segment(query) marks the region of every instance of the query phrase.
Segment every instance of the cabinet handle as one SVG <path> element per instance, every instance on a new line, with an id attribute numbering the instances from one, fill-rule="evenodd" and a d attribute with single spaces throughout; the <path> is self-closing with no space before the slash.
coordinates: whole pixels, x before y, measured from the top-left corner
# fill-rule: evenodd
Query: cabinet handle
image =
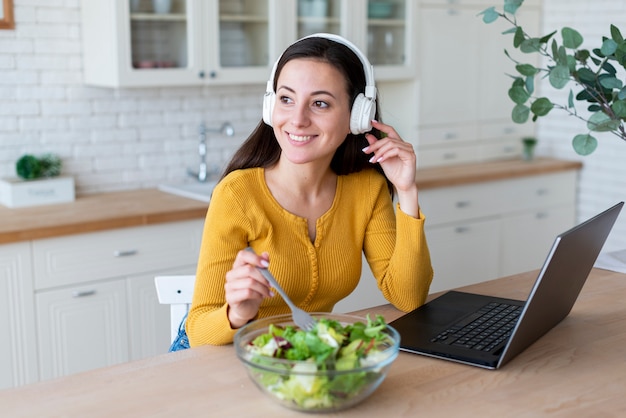
<path id="1" fill-rule="evenodd" d="M 77 298 L 89 296 L 96 294 L 96 290 L 95 290 L 91 289 L 93 290 L 74 291 L 72 292 L 72 296 L 73 298 Z"/>
<path id="2" fill-rule="evenodd" d="M 131 249 L 129 250 L 115 250 L 113 253 L 114 257 L 124 257 L 136 255 L 138 252 L 137 250 Z"/>
<path id="3" fill-rule="evenodd" d="M 199 78 L 203 78 L 205 77 L 205 73 L 204 71 L 200 71 L 198 74 Z"/>
<path id="4" fill-rule="evenodd" d="M 466 226 L 460 226 L 455 228 L 455 233 L 459 234 L 466 233 L 470 231 L 470 228 Z"/>
<path id="5" fill-rule="evenodd" d="M 448 153 L 444 153 L 443 155 L 443 159 L 447 160 L 456 159 L 457 154 L 455 153 L 450 152 Z"/>
<path id="6" fill-rule="evenodd" d="M 469 201 L 460 201 L 456 202 L 456 207 L 459 208 L 465 208 L 470 206 L 471 202 Z"/>
<path id="7" fill-rule="evenodd" d="M 537 189 L 536 193 L 538 196 L 542 196 L 548 194 L 549 192 L 549 190 L 544 188 L 540 188 L 542 189 Z"/>
<path id="8" fill-rule="evenodd" d="M 444 138 L 445 140 L 449 140 L 456 139 L 457 138 L 457 134 L 454 132 L 447 132 L 444 134 Z"/>
<path id="9" fill-rule="evenodd" d="M 535 216 L 536 219 L 544 219 L 549 217 L 548 213 L 544 212 L 537 212 Z"/>

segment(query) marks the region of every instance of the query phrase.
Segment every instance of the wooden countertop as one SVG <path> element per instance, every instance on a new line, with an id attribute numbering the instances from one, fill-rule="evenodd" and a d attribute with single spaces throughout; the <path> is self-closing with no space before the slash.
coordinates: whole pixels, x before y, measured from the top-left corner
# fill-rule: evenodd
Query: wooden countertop
<path id="1" fill-rule="evenodd" d="M 207 203 L 169 194 L 155 189 L 141 189 L 137 190 L 96 194 L 78 197 L 74 202 L 62 204 L 13 209 L 0 206 L 0 244 L 118 228 L 146 225 L 202 218 L 206 215 Z M 459 165 L 418 170 L 416 178 L 420 189 L 435 188 L 563 171 L 580 169 L 583 165 L 579 162 L 543 158 L 528 162 L 519 160 L 511 160 Z"/>
<path id="2" fill-rule="evenodd" d="M 494 371 L 402 352 L 391 367 L 387 377 L 373 394 L 361 404 L 337 414 L 318 414 L 314 416 L 368 417 L 372 416 L 407 417 L 493 417 L 497 416 L 610 417 L 622 416 L 626 410 L 626 365 L 623 344 L 626 340 L 626 305 L 622 302 L 626 287 L 626 275 L 594 268 L 568 317 L 500 370 Z M 254 385 L 237 359 L 232 345 L 220 346 L 203 346 L 33 384 L 0 392 L 3 416 L 20 417 L 90 417 L 253 416 L 274 417 L 313 416 L 294 412 L 281 406 L 261 393 Z M 525 300 L 537 275 L 536 271 L 465 287 L 467 291 Z M 394 308 L 386 305 L 358 312 L 382 313 L 389 322 L 402 314 Z"/>
<path id="3" fill-rule="evenodd" d="M 111 229 L 205 218 L 208 203 L 185 198 L 153 189 L 136 190 L 96 194 L 79 197 L 73 202 L 60 204 L 13 209 L 0 206 L 0 244 L 21 241 Z"/>
<path id="4" fill-rule="evenodd" d="M 419 188 L 424 189 L 453 186 L 481 182 L 506 179 L 527 176 L 548 174 L 570 170 L 578 170 L 582 168 L 582 163 L 578 161 L 571 161 L 548 158 L 538 158 L 531 161 L 526 161 L 519 159 L 494 161 L 490 162 L 466 164 L 422 169 L 417 171 L 416 180 Z"/>

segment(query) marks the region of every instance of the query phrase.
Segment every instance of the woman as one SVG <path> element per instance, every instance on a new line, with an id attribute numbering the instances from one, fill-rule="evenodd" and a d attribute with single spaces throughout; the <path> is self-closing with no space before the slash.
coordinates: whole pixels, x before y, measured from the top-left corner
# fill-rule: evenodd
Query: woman
<path id="1" fill-rule="evenodd" d="M 303 309 L 313 312 L 329 312 L 337 302 L 350 294 L 360 281 L 363 252 L 384 297 L 402 311 L 415 309 L 425 301 L 433 274 L 424 231 L 424 217 L 419 211 L 415 153 L 411 145 L 403 141 L 392 127 L 371 119 L 375 110 L 373 81 L 368 82 L 369 64 L 360 51 L 347 41 L 334 35 L 318 34 L 300 40 L 289 47 L 275 65 L 264 106 L 264 119 L 236 153 L 213 192 L 205 223 L 192 305 L 185 325 L 191 346 L 231 343 L 237 329 L 256 318 L 288 313 L 289 309 L 261 275 L 258 268 L 269 268 L 293 301 Z M 243 251 L 250 245 L 256 252 Z M 394 211 L 394 191 L 398 200 Z"/>

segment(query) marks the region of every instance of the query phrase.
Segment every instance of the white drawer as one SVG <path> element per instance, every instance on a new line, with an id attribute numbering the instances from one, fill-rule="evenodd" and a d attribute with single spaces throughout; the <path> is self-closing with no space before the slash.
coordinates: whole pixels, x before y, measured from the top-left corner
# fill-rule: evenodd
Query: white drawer
<path id="1" fill-rule="evenodd" d="M 441 126 L 421 127 L 419 130 L 419 141 L 420 145 L 439 145 L 452 144 L 464 141 L 474 141 L 477 137 L 477 129 L 475 125 L 461 124 L 459 125 L 449 125 Z"/>
<path id="2" fill-rule="evenodd" d="M 509 121 L 504 121 L 502 122 L 485 122 L 480 124 L 478 131 L 478 135 L 481 140 L 488 139 L 494 139 L 498 140 L 505 139 L 514 139 L 521 142 L 522 137 L 529 136 L 534 136 L 534 124 L 530 123 L 523 124 L 519 124 Z"/>
<path id="3" fill-rule="evenodd" d="M 474 144 L 466 146 L 440 147 L 427 149 L 419 148 L 417 156 L 419 168 L 424 168 L 457 164 L 473 162 L 478 160 L 479 156 L 479 148 Z"/>
<path id="4" fill-rule="evenodd" d="M 564 204 L 575 204 L 577 172 L 573 170 L 565 172 L 512 179 L 507 181 L 500 181 L 499 193 L 498 198 L 501 202 L 503 210 L 510 212 L 514 212 L 533 209 L 545 208 L 549 206 Z"/>
<path id="5" fill-rule="evenodd" d="M 577 172 L 572 170 L 567 172 L 494 181 L 467 185 L 428 189 L 420 191 L 420 205 L 428 219 L 429 224 L 441 224 L 496 215 L 500 215 L 561 204 L 575 204 L 576 180 Z"/>
<path id="6" fill-rule="evenodd" d="M 498 188 L 500 186 L 493 182 L 460 186 L 455 186 L 422 190 L 419 197 L 420 205 L 425 215 L 428 219 L 428 225 L 434 225 L 459 221 L 494 215 L 501 212 L 500 204 L 494 203 L 494 187 Z"/>
<path id="7" fill-rule="evenodd" d="M 501 140 L 490 142 L 481 142 L 481 159 L 485 161 L 492 160 L 498 160 L 508 158 L 520 157 L 522 153 L 522 145 L 519 139 L 510 140 L 502 139 Z"/>
<path id="8" fill-rule="evenodd" d="M 35 286 L 37 290 L 82 283 L 107 278 L 117 277 L 187 265 L 195 265 L 197 261 L 204 220 L 191 220 L 193 221 L 167 223 L 147 226 L 127 228 L 33 241 L 33 251 Z"/>

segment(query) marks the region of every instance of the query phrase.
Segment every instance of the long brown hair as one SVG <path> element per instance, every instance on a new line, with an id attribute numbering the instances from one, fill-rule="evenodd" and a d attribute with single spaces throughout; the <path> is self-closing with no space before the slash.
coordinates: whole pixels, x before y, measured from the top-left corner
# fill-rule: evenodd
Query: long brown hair
<path id="1" fill-rule="evenodd" d="M 274 78 L 274 92 L 279 75 L 285 64 L 291 60 L 301 58 L 314 58 L 330 64 L 342 73 L 346 81 L 348 93 L 352 104 L 359 94 L 365 91 L 366 80 L 362 63 L 356 54 L 347 46 L 329 39 L 318 37 L 310 37 L 301 40 L 288 47 L 279 60 Z M 273 128 L 267 125 L 261 120 L 255 129 L 236 152 L 224 170 L 222 178 L 231 172 L 240 169 L 259 167 L 269 168 L 278 162 L 281 153 L 281 149 L 274 134 Z M 369 145 L 364 134 L 355 135 L 349 132 L 344 141 L 337 149 L 331 161 L 330 168 L 338 175 L 344 175 L 360 171 L 364 169 L 374 169 L 385 177 L 390 192 L 393 198 L 394 192 L 393 185 L 386 177 L 380 165 L 368 162 L 370 157 L 361 150 Z M 381 139 L 381 132 L 373 128 L 370 133 Z M 379 109 L 379 101 L 375 118 L 380 121 Z"/>

